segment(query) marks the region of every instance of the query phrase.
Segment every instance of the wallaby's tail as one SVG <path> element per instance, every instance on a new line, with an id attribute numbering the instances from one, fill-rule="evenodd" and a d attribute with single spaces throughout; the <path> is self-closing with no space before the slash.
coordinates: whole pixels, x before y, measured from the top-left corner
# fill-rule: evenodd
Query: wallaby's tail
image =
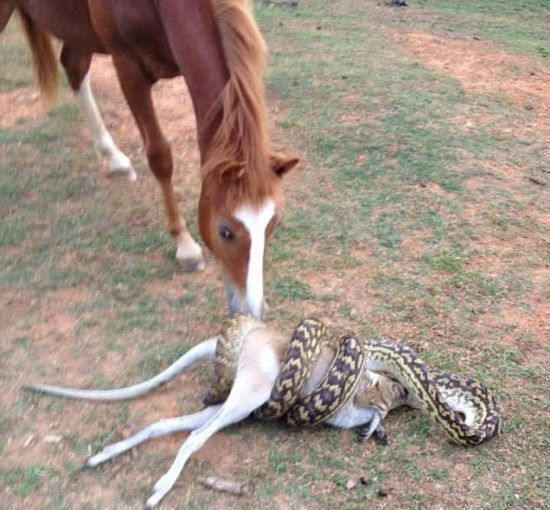
<path id="1" fill-rule="evenodd" d="M 18 11 L 21 19 L 23 29 L 31 49 L 35 71 L 37 76 L 41 92 L 47 102 L 53 102 L 56 98 L 58 87 L 58 68 L 57 57 L 53 47 L 51 39 L 48 33 L 42 30 L 34 21 L 31 17 L 19 9 Z"/>
<path id="2" fill-rule="evenodd" d="M 217 342 L 217 337 L 211 337 L 192 348 L 161 373 L 143 382 L 130 386 L 122 388 L 106 390 L 89 390 L 38 384 L 22 386 L 22 389 L 36 392 L 43 393 L 70 398 L 87 400 L 110 401 L 128 400 L 141 396 L 166 383 L 185 370 L 200 361 L 214 359 Z"/>

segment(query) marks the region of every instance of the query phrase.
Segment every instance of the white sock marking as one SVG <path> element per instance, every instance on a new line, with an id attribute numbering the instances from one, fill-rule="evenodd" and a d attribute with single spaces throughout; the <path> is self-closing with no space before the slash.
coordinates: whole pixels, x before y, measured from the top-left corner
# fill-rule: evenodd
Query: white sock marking
<path id="1" fill-rule="evenodd" d="M 129 159 L 115 144 L 111 135 L 104 124 L 92 91 L 90 81 L 90 72 L 88 72 L 82 82 L 76 95 L 81 109 L 92 132 L 95 148 L 103 156 L 107 157 L 109 161 L 109 168 L 112 173 L 119 172 L 128 175 L 129 180 L 133 180 L 137 177 Z"/>

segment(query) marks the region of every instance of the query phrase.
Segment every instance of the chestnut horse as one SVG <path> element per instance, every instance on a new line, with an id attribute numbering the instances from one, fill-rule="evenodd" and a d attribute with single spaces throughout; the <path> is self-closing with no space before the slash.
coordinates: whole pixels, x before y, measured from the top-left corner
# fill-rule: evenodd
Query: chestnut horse
<path id="1" fill-rule="evenodd" d="M 204 269 L 203 251 L 189 233 L 177 205 L 172 182 L 173 163 L 170 146 L 159 125 L 152 100 L 151 89 L 157 80 L 184 75 L 195 112 L 201 163 L 201 189 L 198 212 L 200 233 L 206 245 L 220 262 L 225 278 L 230 313 L 246 312 L 260 318 L 264 309 L 263 286 L 263 264 L 266 242 L 279 220 L 281 201 L 280 183 L 282 176 L 297 164 L 298 159 L 281 157 L 271 151 L 267 131 L 267 113 L 263 81 L 265 62 L 265 45 L 253 17 L 249 0 L 0 0 L 0 31 L 5 27 L 14 10 L 18 10 L 31 48 L 39 82 L 44 95 L 52 97 L 57 87 L 57 62 L 49 35 L 62 41 L 61 62 L 92 131 L 96 147 L 108 160 L 111 172 L 125 174 L 133 181 L 135 173 L 129 160 L 117 147 L 102 121 L 90 87 L 89 70 L 93 53 L 111 54 L 124 95 L 139 128 L 151 170 L 160 184 L 165 206 L 169 233 L 178 241 L 177 258 L 188 271 Z"/>

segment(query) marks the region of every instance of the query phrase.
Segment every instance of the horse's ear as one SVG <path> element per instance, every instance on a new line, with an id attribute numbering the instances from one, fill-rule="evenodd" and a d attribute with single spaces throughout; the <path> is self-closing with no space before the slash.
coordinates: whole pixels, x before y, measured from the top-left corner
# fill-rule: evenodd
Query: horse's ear
<path id="1" fill-rule="evenodd" d="M 277 176 L 282 177 L 289 172 L 299 163 L 300 159 L 297 157 L 286 157 L 281 155 L 275 154 L 270 154 L 270 163 L 273 171 Z"/>
<path id="2" fill-rule="evenodd" d="M 220 179 L 226 182 L 235 182 L 242 178 L 243 174 L 244 175 L 246 163 L 235 161 L 225 162 L 225 163 L 219 172 Z"/>

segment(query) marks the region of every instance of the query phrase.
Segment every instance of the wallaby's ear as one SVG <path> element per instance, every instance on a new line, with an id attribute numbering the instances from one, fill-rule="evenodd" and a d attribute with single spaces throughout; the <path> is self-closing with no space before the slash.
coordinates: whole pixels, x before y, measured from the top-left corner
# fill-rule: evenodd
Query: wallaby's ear
<path id="1" fill-rule="evenodd" d="M 273 153 L 270 156 L 270 163 L 273 171 L 277 176 L 282 177 L 289 172 L 299 163 L 300 159 L 297 157 L 288 157 Z"/>

